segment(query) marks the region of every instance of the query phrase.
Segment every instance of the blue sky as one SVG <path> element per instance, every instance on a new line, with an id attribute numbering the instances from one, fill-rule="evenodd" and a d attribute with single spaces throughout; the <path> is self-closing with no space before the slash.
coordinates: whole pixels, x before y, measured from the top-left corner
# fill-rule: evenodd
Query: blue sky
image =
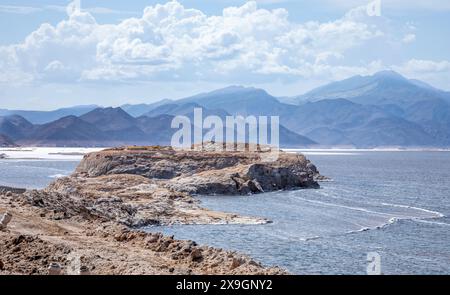
<path id="1" fill-rule="evenodd" d="M 20 0 L 0 0 L 0 108 L 47 109 L 80 104 L 119 105 L 126 103 L 152 102 L 164 98 L 177 98 L 236 84 L 263 88 L 278 96 L 294 96 L 325 83 L 357 75 L 368 75 L 380 70 L 392 69 L 410 78 L 421 79 L 436 87 L 450 91 L 450 1 L 433 1 L 381 0 L 380 15 L 374 15 L 366 7 L 373 1 L 357 0 L 340 1 L 336 0 L 269 0 L 251 1 L 223 0 L 207 1 L 81 0 L 81 10 L 77 9 L 76 2 L 47 0 L 38 1 Z"/>

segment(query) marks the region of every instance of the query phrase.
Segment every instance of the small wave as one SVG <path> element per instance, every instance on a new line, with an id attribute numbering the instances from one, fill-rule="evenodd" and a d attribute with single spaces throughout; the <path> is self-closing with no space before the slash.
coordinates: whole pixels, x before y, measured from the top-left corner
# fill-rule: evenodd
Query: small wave
<path id="1" fill-rule="evenodd" d="M 372 202 L 368 201 L 364 201 L 364 203 L 368 205 L 380 206 L 386 206 L 390 207 L 407 209 L 425 212 L 433 215 L 433 216 L 429 218 L 441 218 L 446 217 L 445 215 L 437 211 L 435 211 L 423 208 L 406 205 L 389 203 L 383 202 L 385 203 Z M 318 191 L 319 194 L 325 197 L 334 199 L 342 201 L 346 201 L 355 202 L 355 200 L 338 196 L 335 195 L 325 191 Z M 342 206 L 342 207 L 350 209 L 359 210 L 363 208 L 346 206 Z M 342 190 L 343 192 L 352 193 L 354 193 L 352 191 L 348 190 Z M 323 204 L 328 204 L 332 205 L 334 203 L 329 203 L 323 202 Z M 366 211 L 372 213 L 378 213 L 375 211 Z M 409 219 L 419 218 L 417 217 L 411 217 Z"/>
<path id="2" fill-rule="evenodd" d="M 371 230 L 371 228 L 367 227 L 363 227 L 363 228 L 356 230 L 348 231 L 347 234 L 351 234 L 356 233 L 363 232 Z"/>
<path id="3" fill-rule="evenodd" d="M 322 238 L 321 236 L 312 236 L 314 237 L 302 238 L 299 240 L 304 241 L 306 241 L 304 242 L 315 240 Z"/>
<path id="4" fill-rule="evenodd" d="M 352 234 L 357 233 L 364 232 L 372 230 L 378 230 L 383 229 L 401 220 L 401 218 L 393 217 L 387 221 L 387 222 L 377 226 L 373 227 L 362 227 L 361 229 L 349 231 L 348 230 L 347 234 Z"/>
<path id="5" fill-rule="evenodd" d="M 445 215 L 439 212 L 426 209 L 407 205 L 394 204 L 388 203 L 381 203 L 381 205 L 386 206 L 388 206 L 402 208 L 416 210 L 436 215 L 437 218 L 441 218 L 445 217 Z"/>
<path id="6" fill-rule="evenodd" d="M 329 156 L 348 156 L 361 155 L 360 153 L 342 152 L 302 152 L 303 154 L 308 156 L 311 155 Z"/>
<path id="7" fill-rule="evenodd" d="M 388 216 L 392 215 L 392 214 L 381 212 L 373 211 L 365 208 L 348 206 L 325 202 L 315 200 L 311 200 L 303 198 L 297 197 L 299 199 L 303 200 L 307 202 L 314 203 L 326 206 L 336 207 L 350 210 L 359 211 L 363 212 L 368 213 L 379 215 L 388 215 Z"/>

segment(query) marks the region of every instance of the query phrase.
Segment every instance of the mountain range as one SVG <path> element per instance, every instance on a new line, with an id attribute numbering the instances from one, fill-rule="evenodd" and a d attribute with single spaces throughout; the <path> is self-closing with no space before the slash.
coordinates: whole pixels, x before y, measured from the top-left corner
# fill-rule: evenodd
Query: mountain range
<path id="1" fill-rule="evenodd" d="M 230 115 L 280 116 L 280 141 L 282 146 L 297 147 L 353 147 L 362 148 L 385 147 L 450 147 L 450 93 L 435 88 L 421 81 L 408 79 L 392 71 L 383 71 L 370 76 L 357 76 L 325 85 L 299 96 L 278 98 L 261 89 L 246 87 L 234 86 L 177 100 L 165 99 L 152 104 L 126 105 L 117 108 L 92 106 L 79 106 L 46 112 L 28 111 L 0 110 L 0 133 L 11 142 L 23 145 L 78 146 L 105 146 L 129 144 L 169 144 L 171 137 L 175 130 L 170 128 L 174 116 L 183 115 L 192 119 L 194 107 L 203 107 L 203 116 L 215 115 L 224 118 Z"/>
<path id="2" fill-rule="evenodd" d="M 76 106 L 68 108 L 63 108 L 52 111 L 40 111 L 18 110 L 14 110 L 0 109 L 0 116 L 18 115 L 24 118 L 30 122 L 34 124 L 43 124 L 51 122 L 70 115 L 79 116 L 99 107 L 96 105 L 87 105 L 85 106 Z"/>

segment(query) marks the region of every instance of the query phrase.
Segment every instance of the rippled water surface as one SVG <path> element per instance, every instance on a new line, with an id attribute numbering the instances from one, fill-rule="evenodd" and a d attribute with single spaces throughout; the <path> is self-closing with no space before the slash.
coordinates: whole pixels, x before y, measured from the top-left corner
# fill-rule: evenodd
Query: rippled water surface
<path id="1" fill-rule="evenodd" d="M 57 160 L 31 160 L 9 159 L 7 160 L 0 160 L 0 186 L 6 186 L 32 189 L 43 188 L 58 177 L 65 176 L 71 174 L 79 163 L 79 161 Z"/>
<path id="2" fill-rule="evenodd" d="M 66 147 L 62 148 L 54 147 L 20 147 L 18 148 L 0 148 L 0 156 L 2 156 L 0 160 L 0 186 L 7 186 L 30 189 L 43 188 L 55 179 L 59 177 L 66 176 L 72 173 L 82 158 L 84 154 L 101 150 L 101 148 L 76 148 Z"/>
<path id="3" fill-rule="evenodd" d="M 265 225 L 216 225 L 174 226 L 148 229 L 171 234 L 180 239 L 191 239 L 201 243 L 243 252 L 268 265 L 277 265 L 299 274 L 366 274 L 367 252 L 379 252 L 382 260 L 382 272 L 386 274 L 450 274 L 450 219 L 445 216 L 450 216 L 450 152 L 406 152 L 365 152 L 315 153 L 307 156 L 318 166 L 322 174 L 333 178 L 334 182 L 324 182 L 321 189 L 270 193 L 261 195 L 228 197 L 218 196 L 199 197 L 205 206 L 212 209 L 270 218 L 274 223 Z"/>

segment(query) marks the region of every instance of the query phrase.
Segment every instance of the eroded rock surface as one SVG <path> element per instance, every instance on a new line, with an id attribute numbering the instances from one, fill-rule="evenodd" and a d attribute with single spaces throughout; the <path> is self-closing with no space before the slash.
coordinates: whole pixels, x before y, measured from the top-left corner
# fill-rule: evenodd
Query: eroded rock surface
<path id="1" fill-rule="evenodd" d="M 44 207 L 31 205 L 23 195 L 14 194 L 8 196 L 0 194 L 0 213 L 11 212 L 13 218 L 7 229 L 0 230 L 0 275 L 7 274 L 48 274 L 48 268 L 50 264 L 55 262 L 61 265 L 63 274 L 77 274 L 80 266 L 87 267 L 90 273 L 103 275 L 112 274 L 118 275 L 147 274 L 151 275 L 162 274 L 261 274 L 286 274 L 283 270 L 273 267 L 265 267 L 246 256 L 238 253 L 210 247 L 198 245 L 192 241 L 182 241 L 156 233 L 149 233 L 137 230 L 132 230 L 113 221 L 107 221 L 100 219 L 85 219 L 78 215 L 62 219 L 55 219 L 54 212 Z"/>
<path id="2" fill-rule="evenodd" d="M 62 219 L 80 216 L 84 219 L 99 219 L 116 222 L 133 227 L 153 225 L 192 224 L 221 224 L 235 223 L 255 224 L 268 222 L 264 218 L 243 217 L 232 214 L 211 211 L 200 207 L 199 202 L 186 193 L 176 191 L 166 188 L 156 181 L 141 176 L 125 174 L 121 175 L 109 175 L 92 178 L 76 177 L 68 177 L 57 180 L 44 190 L 29 191 L 25 193 L 28 201 L 35 206 L 44 208 L 50 212 L 57 218 Z"/>
<path id="3" fill-rule="evenodd" d="M 263 162 L 265 152 L 250 152 L 180 151 L 175 151 L 170 148 L 151 147 L 153 148 L 112 149 L 90 154 L 85 157 L 76 170 L 74 176 L 89 177 L 97 177 L 103 175 L 128 174 L 138 175 L 152 179 L 166 180 L 163 185 L 173 190 L 197 194 L 221 194 L 225 195 L 259 193 L 285 189 L 306 188 L 319 188 L 319 184 L 314 179 L 320 175 L 316 167 L 302 155 L 280 152 L 276 161 L 272 162 Z"/>

